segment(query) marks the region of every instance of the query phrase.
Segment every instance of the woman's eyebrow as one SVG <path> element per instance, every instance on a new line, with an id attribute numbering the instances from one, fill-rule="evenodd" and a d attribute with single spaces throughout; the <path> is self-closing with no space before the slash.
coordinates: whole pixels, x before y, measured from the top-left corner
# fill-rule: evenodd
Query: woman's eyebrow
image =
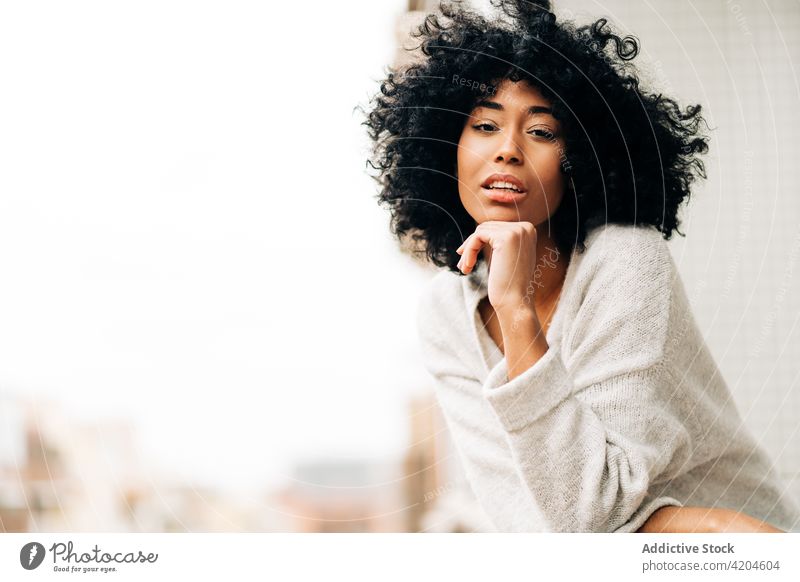
<path id="1" fill-rule="evenodd" d="M 538 105 L 533 105 L 528 108 L 527 113 L 528 115 L 532 115 L 541 113 L 553 115 L 553 111 L 550 107 Z M 481 107 L 501 111 L 505 109 L 502 104 L 492 101 L 482 100 L 477 103 L 476 108 Z"/>

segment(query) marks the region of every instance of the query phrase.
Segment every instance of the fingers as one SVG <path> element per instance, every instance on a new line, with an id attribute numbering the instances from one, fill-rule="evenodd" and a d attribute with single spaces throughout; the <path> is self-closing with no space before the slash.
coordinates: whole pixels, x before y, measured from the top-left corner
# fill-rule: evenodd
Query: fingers
<path id="1" fill-rule="evenodd" d="M 488 221 L 478 225 L 473 233 L 468 236 L 456 252 L 462 255 L 457 266 L 465 275 L 473 270 L 476 263 L 478 255 L 482 248 L 486 245 L 494 246 L 494 240 L 506 230 L 510 223 L 494 221 Z"/>
<path id="2" fill-rule="evenodd" d="M 465 274 L 471 272 L 477 261 L 477 256 L 484 244 L 490 244 L 487 237 L 476 231 L 467 238 L 457 250 L 462 256 L 457 265 L 458 268 Z"/>
<path id="3" fill-rule="evenodd" d="M 477 227 L 475 232 L 468 236 L 456 252 L 462 255 L 457 266 L 465 275 L 472 271 L 477 261 L 477 256 L 484 244 L 490 244 L 490 241 L 486 234 L 486 230 L 491 225 L 484 223 Z"/>
<path id="4" fill-rule="evenodd" d="M 471 234 L 461 245 L 456 251 L 456 252 L 461 255 L 456 267 L 464 273 L 467 273 L 464 269 L 465 259 L 464 250 L 472 236 Z"/>

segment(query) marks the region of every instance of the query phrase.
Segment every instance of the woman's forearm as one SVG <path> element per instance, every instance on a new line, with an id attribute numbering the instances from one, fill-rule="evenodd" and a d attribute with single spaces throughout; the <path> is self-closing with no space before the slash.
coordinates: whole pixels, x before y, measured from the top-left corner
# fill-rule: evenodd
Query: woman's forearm
<path id="1" fill-rule="evenodd" d="M 503 337 L 503 350 L 507 365 L 509 381 L 518 376 L 530 368 L 547 353 L 549 347 L 536 313 L 534 309 L 525 307 L 510 311 L 498 310 L 497 314 Z"/>
<path id="2" fill-rule="evenodd" d="M 758 520 L 743 513 L 721 508 L 665 506 L 654 512 L 637 532 L 642 533 L 783 533 L 783 530 L 778 529 L 765 522 Z"/>

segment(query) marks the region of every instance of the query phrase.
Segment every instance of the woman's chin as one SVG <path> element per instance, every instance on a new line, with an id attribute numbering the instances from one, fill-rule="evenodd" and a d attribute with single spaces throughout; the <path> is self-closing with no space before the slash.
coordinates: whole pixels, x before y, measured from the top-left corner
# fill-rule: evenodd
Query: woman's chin
<path id="1" fill-rule="evenodd" d="M 484 219 L 478 222 L 489 221 L 519 222 L 526 221 L 530 221 L 530 217 L 526 216 L 521 210 L 512 206 L 492 206 L 490 207 L 485 207 L 482 212 Z"/>

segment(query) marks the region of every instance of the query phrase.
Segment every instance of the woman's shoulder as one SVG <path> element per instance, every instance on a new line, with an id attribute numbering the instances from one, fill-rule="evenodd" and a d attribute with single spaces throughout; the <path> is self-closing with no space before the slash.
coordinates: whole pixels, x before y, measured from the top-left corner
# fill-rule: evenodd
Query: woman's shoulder
<path id="1" fill-rule="evenodd" d="M 418 298 L 417 309 L 417 318 L 418 326 L 423 333 L 427 329 L 443 329 L 441 323 L 445 321 L 453 322 L 458 316 L 457 310 L 464 307 L 464 282 L 468 277 L 457 274 L 447 269 L 442 269 L 431 277 L 423 286 Z"/>
<path id="2" fill-rule="evenodd" d="M 675 274 L 675 266 L 663 235 L 655 228 L 629 225 L 609 224 L 595 229 L 586 238 L 586 248 L 573 272 L 572 291 L 567 309 L 569 324 L 565 347 L 569 365 L 587 377 L 578 379 L 584 382 L 599 381 L 599 377 L 647 368 L 662 360 L 668 335 Z"/>
<path id="3" fill-rule="evenodd" d="M 612 271 L 617 270 L 621 271 L 627 268 L 657 264 L 665 259 L 668 252 L 667 245 L 662 233 L 654 227 L 647 225 L 638 225 L 609 223 L 594 228 L 588 234 L 585 241 L 586 249 L 585 254 L 589 262 L 596 263 L 605 270 Z"/>
<path id="4" fill-rule="evenodd" d="M 439 268 L 428 280 L 423 286 L 421 296 L 421 300 L 434 301 L 441 301 L 451 299 L 461 293 L 461 280 L 464 276 L 455 273 L 445 268 Z"/>
<path id="5" fill-rule="evenodd" d="M 675 273 L 675 267 L 666 242 L 661 232 L 653 227 L 622 224 L 606 224 L 590 231 L 585 240 L 586 251 L 577 255 L 577 263 L 573 277 L 573 285 L 580 289 L 582 296 L 597 294 L 604 295 L 617 293 L 627 295 L 637 291 L 651 296 L 666 293 L 671 286 Z"/>

